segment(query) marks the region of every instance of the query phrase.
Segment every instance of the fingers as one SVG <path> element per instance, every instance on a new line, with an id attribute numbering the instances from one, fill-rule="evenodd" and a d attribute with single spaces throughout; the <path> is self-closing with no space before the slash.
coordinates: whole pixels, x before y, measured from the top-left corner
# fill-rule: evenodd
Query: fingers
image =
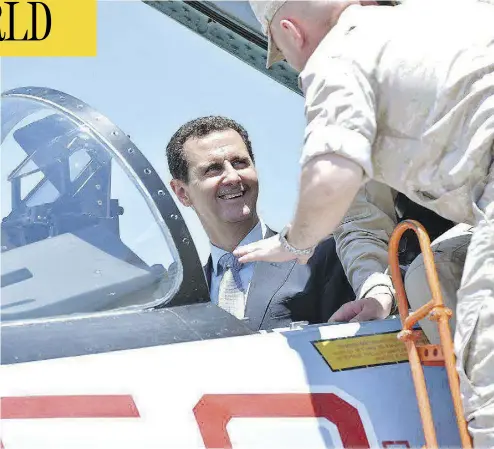
<path id="1" fill-rule="evenodd" d="M 368 321 L 385 318 L 388 314 L 380 301 L 372 297 L 369 297 L 347 303 L 340 307 L 330 318 L 327 322 L 355 322 Z M 386 302 L 385 305 L 393 299 L 385 298 Z"/>
<path id="2" fill-rule="evenodd" d="M 238 258 L 239 258 L 248 254 L 260 248 L 259 247 L 258 242 L 256 242 L 236 248 L 233 252 L 233 255 Z"/>
<path id="3" fill-rule="evenodd" d="M 233 255 L 238 258 L 239 263 L 247 263 L 255 261 L 263 260 L 263 256 L 266 256 L 266 251 L 262 249 L 265 245 L 263 241 L 259 241 L 240 247 L 233 251 Z"/>
<path id="4" fill-rule="evenodd" d="M 233 251 L 233 253 L 238 259 L 240 263 L 245 263 L 257 261 L 274 262 L 285 262 L 291 260 L 296 259 L 295 255 L 283 249 L 278 238 L 274 237 L 266 239 L 240 247 Z"/>
<path id="5" fill-rule="evenodd" d="M 327 322 L 349 322 L 361 312 L 364 304 L 360 301 L 356 300 L 357 301 L 352 301 L 341 306 L 330 318 Z"/>
<path id="6" fill-rule="evenodd" d="M 389 307 L 387 311 L 385 310 L 382 303 L 374 297 L 369 297 L 361 300 L 363 306 L 361 312 L 354 317 L 350 322 L 368 321 L 385 318 L 389 313 Z M 389 298 L 385 300 L 386 304 L 391 300 Z"/>
<path id="7" fill-rule="evenodd" d="M 366 306 L 365 305 L 360 313 L 359 313 L 353 318 L 349 321 L 352 322 L 370 321 L 376 319 L 376 310 L 373 308 Z"/>
<path id="8" fill-rule="evenodd" d="M 261 250 L 254 250 L 252 252 L 246 253 L 242 256 L 237 258 L 240 263 L 247 263 L 251 262 L 258 261 L 266 260 L 266 252 Z"/>

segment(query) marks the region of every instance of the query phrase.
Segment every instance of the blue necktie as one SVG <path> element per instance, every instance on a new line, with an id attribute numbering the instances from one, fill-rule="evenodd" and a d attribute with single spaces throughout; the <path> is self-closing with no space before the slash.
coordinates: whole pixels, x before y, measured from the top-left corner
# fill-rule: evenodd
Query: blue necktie
<path id="1" fill-rule="evenodd" d="M 245 306 L 245 296 L 240 275 L 240 270 L 242 265 L 230 252 L 221 257 L 218 263 L 223 269 L 223 275 L 220 283 L 218 301 L 218 305 L 226 311 L 240 319 L 244 318 Z"/>

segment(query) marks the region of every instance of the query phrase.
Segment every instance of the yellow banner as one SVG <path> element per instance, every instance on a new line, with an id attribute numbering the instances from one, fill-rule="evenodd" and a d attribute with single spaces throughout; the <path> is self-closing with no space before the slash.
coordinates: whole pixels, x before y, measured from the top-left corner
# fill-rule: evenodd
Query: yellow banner
<path id="1" fill-rule="evenodd" d="M 336 371 L 350 369 L 405 362 L 408 360 L 405 344 L 397 339 L 397 332 L 391 333 L 345 338 L 330 340 L 324 340 L 313 342 L 313 344 L 328 364 L 332 371 Z M 422 337 L 418 340 L 420 344 L 425 344 L 429 342 L 421 330 Z"/>
<path id="2" fill-rule="evenodd" d="M 97 0 L 54 0 L 32 1 L 18 0 L 20 1 L 0 1 L 0 56 L 96 56 L 97 48 Z"/>

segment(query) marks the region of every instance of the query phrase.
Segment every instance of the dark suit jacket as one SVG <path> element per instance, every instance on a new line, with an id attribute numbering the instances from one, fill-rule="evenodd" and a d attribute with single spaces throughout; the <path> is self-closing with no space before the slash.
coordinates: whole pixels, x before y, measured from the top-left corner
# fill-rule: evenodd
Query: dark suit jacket
<path id="1" fill-rule="evenodd" d="M 335 243 L 332 237 L 319 244 L 307 265 L 299 265 L 295 261 L 280 263 L 256 262 L 246 302 L 246 324 L 254 330 L 270 329 L 288 326 L 293 321 L 308 321 L 312 324 L 325 322 L 343 304 L 356 298 L 347 279 L 335 249 Z M 211 286 L 212 260 L 210 256 L 204 268 L 208 285 Z M 274 232 L 268 229 L 265 238 L 272 236 Z"/>

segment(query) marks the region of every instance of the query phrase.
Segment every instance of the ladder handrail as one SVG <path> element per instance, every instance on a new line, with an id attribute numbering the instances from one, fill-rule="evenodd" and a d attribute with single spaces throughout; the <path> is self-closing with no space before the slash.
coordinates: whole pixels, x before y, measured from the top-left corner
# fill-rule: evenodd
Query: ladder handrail
<path id="1" fill-rule="evenodd" d="M 423 370 L 414 337 L 413 327 L 418 321 L 427 317 L 437 322 L 442 350 L 454 407 L 461 443 L 464 449 L 472 449 L 472 444 L 463 412 L 458 375 L 455 366 L 456 359 L 448 321 L 452 315 L 452 311 L 444 306 L 441 290 L 435 265 L 429 237 L 425 229 L 419 222 L 412 220 L 405 220 L 397 225 L 390 238 L 388 254 L 392 280 L 396 293 L 402 326 L 402 330 L 397 337 L 405 343 L 409 360 L 422 422 L 427 449 L 433 449 L 438 447 L 436 434 Z M 409 314 L 407 298 L 404 287 L 400 268 L 398 255 L 399 243 L 403 233 L 409 229 L 413 230 L 417 235 L 424 260 L 427 279 L 433 298 L 414 312 Z"/>

